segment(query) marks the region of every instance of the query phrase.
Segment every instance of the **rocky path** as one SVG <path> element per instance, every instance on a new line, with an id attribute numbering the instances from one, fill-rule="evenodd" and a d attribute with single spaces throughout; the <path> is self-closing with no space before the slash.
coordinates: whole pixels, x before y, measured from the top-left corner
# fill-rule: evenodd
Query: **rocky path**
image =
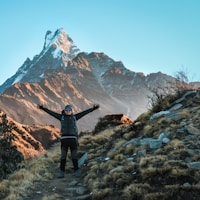
<path id="1" fill-rule="evenodd" d="M 61 200 L 87 200 L 91 199 L 91 195 L 90 193 L 84 185 L 83 180 L 83 175 L 79 178 L 75 177 L 72 170 L 68 173 L 66 173 L 64 178 L 57 178 L 55 173 L 52 180 L 46 182 L 40 183 L 35 183 L 34 187 L 31 191 L 27 192 L 29 193 L 26 198 L 23 199 L 25 200 L 31 200 L 29 199 L 36 200 L 54 200 L 52 199 Z"/>

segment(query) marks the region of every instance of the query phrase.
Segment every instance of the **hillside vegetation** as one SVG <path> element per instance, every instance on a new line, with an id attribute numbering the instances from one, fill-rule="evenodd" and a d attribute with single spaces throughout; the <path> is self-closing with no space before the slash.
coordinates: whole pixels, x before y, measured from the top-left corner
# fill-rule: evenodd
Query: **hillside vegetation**
<path id="1" fill-rule="evenodd" d="M 176 99 L 159 101 L 159 109 L 155 106 L 147 112 L 139 116 L 134 122 L 122 115 L 110 115 L 100 118 L 93 131 L 80 133 L 80 148 L 79 152 L 80 156 L 85 152 L 89 153 L 85 162 L 81 168 L 82 176 L 77 181 L 69 175 L 64 180 L 66 185 L 71 181 L 75 181 L 86 189 L 81 193 L 76 191 L 70 198 L 66 192 L 67 188 L 64 190 L 59 190 L 59 186 L 64 182 L 58 179 L 54 188 L 50 188 L 55 178 L 54 173 L 59 169 L 60 149 L 60 144 L 56 143 L 42 155 L 25 161 L 21 163 L 21 168 L 2 181 L 0 185 L 0 199 L 10 200 L 23 199 L 39 199 L 43 200 L 50 199 L 82 199 L 107 200 L 111 199 L 122 200 L 175 200 L 179 199 L 184 200 L 198 200 L 200 196 L 200 116 L 200 90 L 192 90 L 179 95 Z M 68 165 L 66 171 L 67 175 L 71 173 L 71 166 Z M 68 162 L 70 164 L 70 154 Z"/>

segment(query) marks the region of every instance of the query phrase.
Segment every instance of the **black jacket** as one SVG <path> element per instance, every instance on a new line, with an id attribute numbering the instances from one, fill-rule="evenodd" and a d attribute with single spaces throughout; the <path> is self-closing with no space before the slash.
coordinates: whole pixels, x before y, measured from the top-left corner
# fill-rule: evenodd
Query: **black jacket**
<path id="1" fill-rule="evenodd" d="M 60 113 L 55 112 L 46 108 L 42 106 L 40 106 L 40 109 L 44 110 L 46 112 L 60 121 L 61 121 L 61 134 L 62 138 L 71 138 L 78 137 L 78 130 L 76 122 L 78 120 L 89 113 L 95 110 L 95 108 L 91 108 L 83 111 L 76 114 L 68 115 L 65 114 L 64 110 Z"/>

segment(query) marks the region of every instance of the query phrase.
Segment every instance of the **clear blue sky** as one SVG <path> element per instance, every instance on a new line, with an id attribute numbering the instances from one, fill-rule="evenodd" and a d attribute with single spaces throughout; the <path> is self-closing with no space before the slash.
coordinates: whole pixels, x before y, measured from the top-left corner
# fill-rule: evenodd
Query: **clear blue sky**
<path id="1" fill-rule="evenodd" d="M 144 72 L 145 75 L 160 71 L 169 75 L 173 75 L 178 71 L 186 71 L 191 81 L 200 81 L 200 0 L 5 0 L 0 2 L 0 52 L 1 58 L 0 67 L 1 71 L 0 76 L 0 84 L 15 73 L 28 57 L 32 60 L 35 55 L 40 53 L 43 47 L 46 30 L 56 31 L 59 28 L 63 28 L 69 35 L 80 49 L 85 52 L 103 52 L 116 61 L 122 61 L 127 69 L 137 72 Z"/>

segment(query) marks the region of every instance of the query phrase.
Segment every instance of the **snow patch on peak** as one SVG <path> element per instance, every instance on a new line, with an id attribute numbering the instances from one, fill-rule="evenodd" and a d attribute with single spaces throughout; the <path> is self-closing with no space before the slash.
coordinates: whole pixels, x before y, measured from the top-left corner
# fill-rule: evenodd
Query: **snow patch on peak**
<path id="1" fill-rule="evenodd" d="M 61 58 L 62 54 L 62 53 L 61 49 L 57 48 L 56 47 L 55 51 L 52 52 L 53 58 L 59 58 L 57 59 Z"/>
<path id="2" fill-rule="evenodd" d="M 13 81 L 12 85 L 13 85 L 18 82 L 20 82 L 20 81 L 24 76 L 26 74 L 19 74 L 15 80 Z"/>
<path id="3" fill-rule="evenodd" d="M 56 48 L 59 48 L 64 54 L 68 54 L 68 57 L 71 58 L 77 55 L 80 51 L 77 47 L 73 41 L 69 36 L 64 30 L 63 28 L 55 30 L 55 33 L 50 32 L 52 31 L 47 31 L 45 37 L 45 41 L 43 49 L 44 54 L 50 47 L 54 46 L 52 47 Z"/>
<path id="4" fill-rule="evenodd" d="M 61 28 L 62 29 L 58 29 L 54 32 L 56 33 L 51 33 L 53 32 L 49 30 L 46 32 L 45 39 L 44 48 L 47 48 L 52 45 L 59 36 L 60 35 L 64 35 L 65 33 L 63 29 Z"/>
<path id="5" fill-rule="evenodd" d="M 46 48 L 51 45 L 49 44 L 52 43 L 52 39 L 53 35 L 51 31 L 47 31 L 45 38 L 44 48 Z"/>
<path id="6" fill-rule="evenodd" d="M 44 73 L 43 73 L 38 77 L 43 78 L 44 77 Z"/>

